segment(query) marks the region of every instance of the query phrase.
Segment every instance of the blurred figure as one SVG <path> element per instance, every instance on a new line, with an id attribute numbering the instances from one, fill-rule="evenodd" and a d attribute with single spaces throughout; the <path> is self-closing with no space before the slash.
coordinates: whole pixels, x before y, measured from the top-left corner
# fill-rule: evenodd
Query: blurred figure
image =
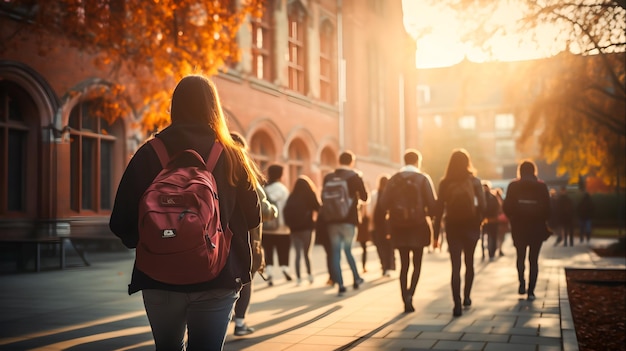
<path id="1" fill-rule="evenodd" d="M 399 252 L 401 265 L 400 278 L 401 295 L 405 306 L 404 311 L 406 313 L 415 311 L 412 301 L 420 275 L 424 247 L 430 245 L 432 233 L 432 224 L 431 217 L 434 212 L 436 201 L 434 186 L 429 175 L 421 172 L 421 153 L 414 149 L 407 149 L 404 155 L 405 166 L 390 178 L 380 200 L 380 206 L 383 211 L 389 214 L 390 231 L 393 245 Z M 413 267 L 409 282 L 408 270 L 412 262 Z"/>
<path id="2" fill-rule="evenodd" d="M 518 168 L 518 179 L 512 181 L 508 187 L 503 207 L 506 214 L 510 220 L 513 240 L 517 253 L 517 266 L 519 285 L 518 294 L 528 293 L 527 299 L 531 301 L 535 299 L 534 291 L 536 286 L 538 271 L 538 258 L 543 241 L 547 239 L 551 233 L 548 229 L 546 221 L 550 218 L 550 200 L 547 185 L 537 178 L 537 170 L 535 164 L 531 161 L 523 161 Z M 527 251 L 529 263 L 529 282 L 527 290 L 525 283 L 525 262 Z"/>
<path id="3" fill-rule="evenodd" d="M 315 227 L 314 214 L 319 211 L 320 205 L 317 196 L 316 187 L 309 177 L 302 175 L 296 180 L 292 191 L 287 200 L 284 210 L 284 219 L 291 232 L 291 241 L 295 250 L 295 268 L 297 284 L 301 285 L 301 261 L 304 260 L 308 280 L 311 285 L 314 280 L 311 268 L 310 255 L 313 242 L 314 242 L 313 231 Z"/>
<path id="4" fill-rule="evenodd" d="M 495 188 L 495 194 L 499 203 L 498 224 L 497 242 L 496 246 L 499 257 L 505 256 L 504 255 L 502 248 L 506 233 L 510 232 L 510 226 L 509 221 L 502 208 L 504 199 L 503 198 L 503 192 L 502 188 Z"/>
<path id="5" fill-rule="evenodd" d="M 290 241 L 289 228 L 285 225 L 283 213 L 285 204 L 289 195 L 289 190 L 281 181 L 283 174 L 283 166 L 275 164 L 268 167 L 268 183 L 263 187 L 268 199 L 271 203 L 275 204 L 278 209 L 278 222 L 276 228 L 271 228 L 265 225 L 266 221 L 263 226 L 263 232 L 262 245 L 265 253 L 266 267 L 268 285 L 273 286 L 273 280 L 274 252 L 276 251 L 280 268 L 286 280 L 291 281 L 292 279 L 288 272 L 290 248 Z"/>
<path id="6" fill-rule="evenodd" d="M 557 198 L 557 216 L 562 239 L 564 242 L 564 246 L 567 246 L 569 238 L 569 245 L 573 247 L 573 236 L 574 228 L 573 230 L 574 212 L 574 205 L 572 200 L 569 196 L 567 192 L 566 186 L 562 186 L 559 194 Z"/>
<path id="7" fill-rule="evenodd" d="M 494 260 L 497 246 L 498 225 L 499 227 L 498 216 L 501 210 L 499 201 L 495 194 L 492 191 L 490 182 L 484 180 L 483 186 L 486 202 L 486 209 L 482 226 L 481 245 L 482 257 L 485 258 L 484 251 L 483 239 L 486 234 L 487 238 L 487 246 L 488 256 L 490 260 Z"/>
<path id="8" fill-rule="evenodd" d="M 380 200 L 386 188 L 389 179 L 389 175 L 383 175 L 379 177 L 378 188 L 372 192 L 370 202 L 373 208 L 369 213 L 373 213 L 373 240 L 377 250 L 381 265 L 382 273 L 383 277 L 390 277 L 390 270 L 395 270 L 395 258 L 394 251 L 389 230 L 389 226 L 387 214 L 381 206 Z"/>
<path id="9" fill-rule="evenodd" d="M 239 299 L 236 301 L 234 309 L 234 323 L 235 321 L 234 335 L 239 336 L 249 335 L 256 330 L 245 323 L 245 318 L 248 311 L 252 295 L 252 284 L 245 284 L 241 290 Z M 262 226 L 260 225 L 255 228 L 250 230 L 250 244 L 252 252 L 252 270 L 251 268 L 252 279 L 257 272 L 263 273 L 265 266 L 264 252 L 262 246 Z M 256 190 L 261 207 L 262 221 L 274 219 L 277 217 L 277 208 L 268 201 L 265 193 L 261 185 L 257 183 Z M 236 143 L 245 150 L 248 151 L 248 146 L 243 136 L 236 132 L 231 132 L 231 136 Z"/>
<path id="10" fill-rule="evenodd" d="M 590 240 L 592 229 L 592 218 L 595 210 L 594 206 L 593 201 L 590 195 L 585 189 L 581 189 L 583 195 L 580 201 L 577 206 L 577 214 L 579 222 L 579 227 L 580 243 L 584 243 L 583 242 L 585 238 L 588 244 Z"/>
<path id="11" fill-rule="evenodd" d="M 371 241 L 372 238 L 370 230 L 370 226 L 371 218 L 367 210 L 370 199 L 369 198 L 367 203 L 361 203 L 358 208 L 360 220 L 357 229 L 356 240 L 359 244 L 362 250 L 361 261 L 363 274 L 367 272 L 366 264 L 367 260 L 367 242 Z"/>
<path id="12" fill-rule="evenodd" d="M 368 195 L 361 175 L 353 169 L 355 164 L 355 155 L 350 151 L 343 151 L 339 157 L 339 166 L 333 173 L 327 174 L 324 178 L 324 185 L 334 178 L 339 177 L 346 179 L 348 186 L 349 197 L 353 200 L 347 217 L 340 220 L 331 221 L 328 217 L 323 218 L 327 224 L 327 228 L 331 246 L 332 254 L 332 278 L 338 285 L 338 295 L 341 296 L 346 292 L 342 275 L 341 264 L 341 252 L 343 251 L 352 272 L 353 278 L 353 288 L 357 290 L 363 281 L 358 272 L 354 258 L 352 254 L 352 245 L 354 241 L 356 228 L 359 222 L 357 208 L 360 201 L 367 201 Z"/>
<path id="13" fill-rule="evenodd" d="M 452 267 L 451 287 L 454 304 L 453 316 L 457 317 L 462 315 L 462 306 L 467 307 L 471 306 L 471 292 L 474 276 L 474 253 L 480 234 L 480 227 L 486 205 L 483 189 L 479 178 L 475 176 L 475 170 L 472 166 L 469 153 L 463 149 L 455 149 L 451 155 L 444 176 L 440 182 L 434 229 L 435 241 L 439 240 L 438 235 L 440 231 L 442 216 L 445 210 L 445 219 L 446 235 Z M 464 257 L 465 269 L 464 299 L 462 305 L 460 288 L 461 284 L 460 274 L 462 253 Z M 469 192 L 470 200 L 466 198 Z"/>
<path id="14" fill-rule="evenodd" d="M 558 193 L 556 189 L 552 188 L 549 190 L 551 210 L 551 215 L 548 221 L 549 226 L 553 232 L 557 237 L 554 243 L 554 247 L 558 245 L 562 242 L 563 238 L 562 228 L 561 228 L 559 219 L 558 202 Z"/>

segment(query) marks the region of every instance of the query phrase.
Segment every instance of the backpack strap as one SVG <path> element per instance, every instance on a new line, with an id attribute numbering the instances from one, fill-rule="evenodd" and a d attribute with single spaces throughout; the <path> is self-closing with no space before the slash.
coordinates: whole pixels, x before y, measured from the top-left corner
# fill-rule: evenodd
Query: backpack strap
<path id="1" fill-rule="evenodd" d="M 223 145 L 220 143 L 216 141 L 211 149 L 210 153 L 206 162 L 206 169 L 212 172 L 223 150 Z"/>
<path id="2" fill-rule="evenodd" d="M 165 168 L 169 162 L 170 158 L 167 150 L 164 143 L 160 138 L 154 137 L 154 138 L 150 140 L 149 144 L 152 146 L 155 151 L 156 152 L 161 164 L 162 168 Z"/>

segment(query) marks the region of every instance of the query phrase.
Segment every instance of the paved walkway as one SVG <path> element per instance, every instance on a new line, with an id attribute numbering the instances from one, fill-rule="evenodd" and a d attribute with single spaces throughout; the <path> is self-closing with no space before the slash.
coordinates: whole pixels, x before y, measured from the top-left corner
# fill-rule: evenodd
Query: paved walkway
<path id="1" fill-rule="evenodd" d="M 336 288 L 326 287 L 327 274 L 325 270 L 323 249 L 317 245 L 313 251 L 315 283 L 304 282 L 299 286 L 294 282 L 275 278 L 275 285 L 270 287 L 258 277 L 254 281 L 254 292 L 247 323 L 256 328 L 256 333 L 243 337 L 235 337 L 231 326 L 224 350 L 316 350 L 505 350 L 509 351 L 526 350 L 578 350 L 566 291 L 564 267 L 626 269 L 626 258 L 600 258 L 589 248 L 607 245 L 613 241 L 592 239 L 591 243 L 572 247 L 552 247 L 553 238 L 543 246 L 535 301 L 527 301 L 525 295 L 518 295 L 514 251 L 508 237 L 504 247 L 505 255 L 493 261 L 482 260 L 480 252 L 476 251 L 476 275 L 472 292 L 472 305 L 461 317 L 453 318 L 450 285 L 450 266 L 448 253 L 438 251 L 424 254 L 421 276 L 414 301 L 416 312 L 404 314 L 397 274 L 382 278 L 374 247 L 368 247 L 368 272 L 363 274 L 366 283 L 358 290 L 351 289 L 351 274 L 344 270 L 348 291 L 343 297 L 338 297 Z M 0 276 L 0 350 L 150 350 L 154 349 L 140 294 L 125 295 L 133 253 L 91 254 L 92 265 L 37 273 Z M 360 262 L 361 248 L 354 247 L 355 258 Z"/>

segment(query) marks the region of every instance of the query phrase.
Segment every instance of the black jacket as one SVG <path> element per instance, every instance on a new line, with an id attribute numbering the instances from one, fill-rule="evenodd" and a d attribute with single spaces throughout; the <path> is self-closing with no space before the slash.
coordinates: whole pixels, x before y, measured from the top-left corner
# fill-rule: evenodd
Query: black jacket
<path id="1" fill-rule="evenodd" d="M 315 223 L 313 217 L 313 212 L 319 212 L 320 204 L 315 193 L 310 188 L 307 192 L 302 191 L 298 192 L 294 191 L 290 193 L 283 210 L 283 216 L 285 223 L 289 228 L 291 232 L 302 230 L 313 230 L 315 227 Z"/>
<path id="2" fill-rule="evenodd" d="M 161 283 L 152 279 L 134 267 L 129 288 L 129 294 L 145 289 L 157 289 L 184 292 L 199 291 L 216 288 L 229 288 L 238 289 L 242 285 L 250 282 L 251 253 L 248 238 L 248 231 L 260 224 L 260 207 L 257 194 L 247 181 L 244 175 L 240 176 L 241 182 L 235 187 L 230 185 L 227 180 L 225 155 L 222 153 L 213 172 L 218 188 L 221 221 L 223 225 L 227 223 L 234 234 L 228 259 L 225 267 L 217 278 L 203 283 L 188 285 L 174 285 Z M 162 168 L 156 152 L 149 144 L 145 142 L 137 151 L 130 161 L 123 175 L 119 185 L 109 224 L 111 231 L 120 238 L 126 247 L 135 248 L 138 242 L 138 212 L 140 198 Z M 163 140 L 170 155 L 189 148 L 195 150 L 206 159 L 215 140 L 215 134 L 208 125 L 196 124 L 173 124 L 155 136 Z"/>
<path id="3" fill-rule="evenodd" d="M 540 242 L 546 239 L 549 234 L 547 227 L 547 222 L 551 214 L 551 207 L 549 191 L 545 183 L 539 180 L 534 176 L 528 176 L 513 181 L 509 184 L 503 206 L 503 210 L 510 222 L 513 241 L 516 246 Z M 538 199 L 537 212 L 540 214 L 532 219 L 526 217 L 522 218 L 518 213 L 517 203 L 520 198 L 527 198 L 530 197 Z"/>

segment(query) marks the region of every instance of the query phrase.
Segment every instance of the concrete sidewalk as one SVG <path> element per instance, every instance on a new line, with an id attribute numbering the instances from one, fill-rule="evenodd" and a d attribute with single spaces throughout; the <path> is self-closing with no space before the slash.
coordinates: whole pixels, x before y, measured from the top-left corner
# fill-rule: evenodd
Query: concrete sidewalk
<path id="1" fill-rule="evenodd" d="M 461 317 L 453 318 L 450 284 L 450 264 L 447 252 L 424 253 L 421 275 L 414 301 L 416 312 L 404 314 L 396 271 L 391 277 L 382 277 L 374 247 L 368 247 L 368 272 L 363 274 L 366 283 L 358 290 L 351 289 L 352 278 L 348 269 L 344 270 L 344 279 L 349 291 L 342 297 L 337 297 L 337 289 L 326 286 L 325 254 L 319 245 L 314 248 L 312 257 L 315 279 L 313 284 L 277 279 L 271 288 L 259 277 L 255 278 L 252 302 L 246 322 L 257 331 L 245 337 L 234 337 L 231 325 L 224 350 L 455 350 L 578 350 L 566 289 L 564 268 L 626 268 L 626 258 L 601 259 L 589 247 L 604 246 L 613 241 L 593 239 L 590 245 L 583 244 L 572 247 L 552 247 L 553 239 L 545 243 L 540 258 L 540 270 L 535 301 L 527 301 L 526 296 L 517 294 L 518 286 L 514 250 L 508 237 L 504 247 L 505 255 L 493 261 L 482 261 L 480 251 L 476 250 L 475 275 L 471 308 L 464 310 Z M 66 270 L 0 276 L 0 350 L 150 350 L 154 348 L 140 293 L 128 297 L 126 290 L 134 252 L 91 255 L 92 266 L 71 268 Z M 361 248 L 353 248 L 356 260 L 360 262 Z"/>

